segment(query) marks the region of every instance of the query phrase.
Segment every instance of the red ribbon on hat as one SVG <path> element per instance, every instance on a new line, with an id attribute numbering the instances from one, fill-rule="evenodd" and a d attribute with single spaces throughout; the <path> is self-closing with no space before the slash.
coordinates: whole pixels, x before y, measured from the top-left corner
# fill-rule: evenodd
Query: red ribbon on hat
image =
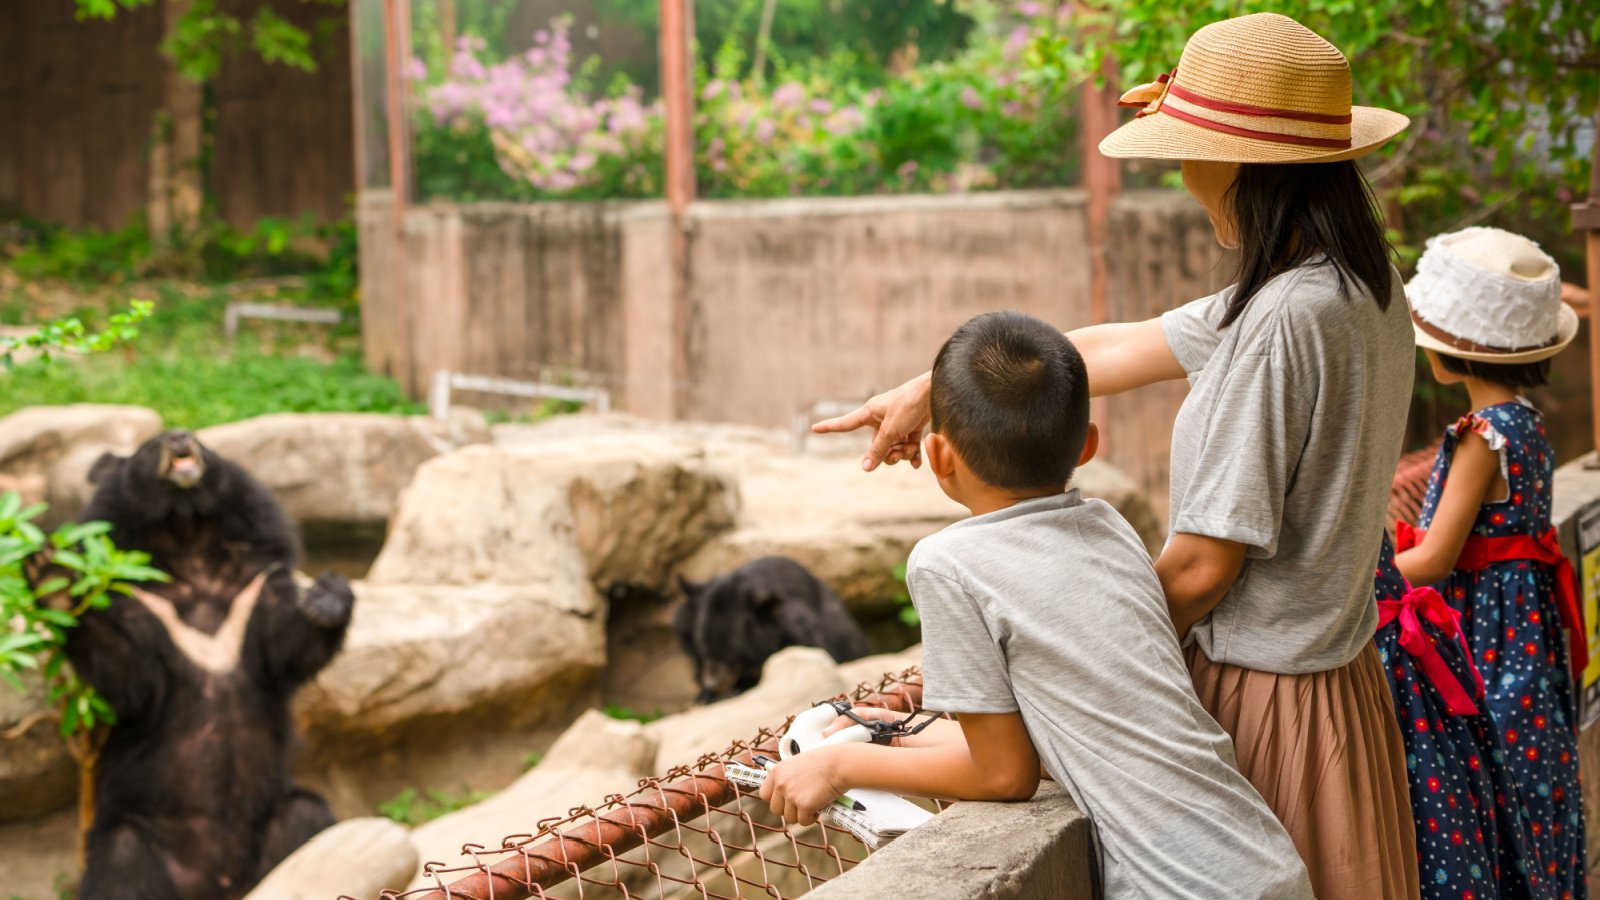
<path id="1" fill-rule="evenodd" d="M 1480 710 L 1475 700 L 1484 697 L 1485 689 L 1482 677 L 1472 659 L 1471 652 L 1460 624 L 1461 614 L 1447 604 L 1436 590 L 1430 587 L 1411 588 L 1399 600 L 1379 600 L 1379 630 L 1397 619 L 1400 623 L 1399 646 L 1415 659 L 1422 674 L 1441 696 L 1449 713 L 1456 715 L 1476 715 Z M 1422 619 L 1430 622 L 1442 631 L 1445 637 L 1459 642 L 1465 654 L 1475 681 L 1472 692 L 1463 686 L 1444 660 L 1434 640 L 1422 628 Z"/>
<path id="2" fill-rule="evenodd" d="M 1500 537 L 1491 537 L 1473 534 L 1469 536 L 1454 567 L 1459 570 L 1477 572 L 1497 562 L 1522 561 L 1544 564 L 1554 568 L 1557 601 L 1563 628 L 1568 632 L 1570 666 L 1575 685 L 1580 683 L 1589 658 L 1586 634 L 1580 606 L 1577 580 L 1571 561 L 1562 553 L 1557 530 L 1552 528 L 1536 538 L 1525 534 Z M 1402 552 L 1420 544 L 1427 533 L 1400 520 L 1396 525 L 1396 552 Z"/>
<path id="3" fill-rule="evenodd" d="M 1170 95 L 1203 109 L 1232 114 L 1266 118 L 1276 118 L 1320 124 L 1347 125 L 1354 121 L 1351 114 L 1334 115 L 1296 110 L 1264 107 L 1211 98 L 1177 85 L 1175 71 L 1159 75 L 1154 83 L 1125 92 L 1118 101 L 1120 106 L 1143 107 L 1134 118 L 1162 113 L 1209 130 L 1269 142 L 1335 149 L 1350 149 L 1351 139 L 1323 138 L 1249 129 L 1211 120 L 1199 115 L 1171 107 L 1165 100 Z"/>

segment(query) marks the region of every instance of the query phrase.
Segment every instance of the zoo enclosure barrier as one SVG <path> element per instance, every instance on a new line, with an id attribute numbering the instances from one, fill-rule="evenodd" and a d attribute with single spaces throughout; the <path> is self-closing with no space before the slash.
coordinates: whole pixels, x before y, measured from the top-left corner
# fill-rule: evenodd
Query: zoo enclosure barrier
<path id="1" fill-rule="evenodd" d="M 506 836 L 496 849 L 470 844 L 461 851 L 473 861 L 455 867 L 429 861 L 423 870 L 435 885 L 409 891 L 384 891 L 384 900 L 521 900 L 525 898 L 713 898 L 717 900 L 797 897 L 859 865 L 871 851 L 846 830 L 826 821 L 804 828 L 775 817 L 753 791 L 729 781 L 723 768 L 730 761 L 752 766 L 755 753 L 777 757 L 777 741 L 793 716 L 777 729 L 763 728 L 749 741 L 736 741 L 722 752 L 703 755 L 692 765 L 679 765 L 662 776 L 641 779 L 633 793 L 608 795 L 598 806 L 574 808 L 565 816 L 539 821 L 533 833 Z M 922 688 L 920 666 L 886 674 L 877 684 L 863 683 L 844 696 L 853 703 L 909 712 L 920 709 Z"/>

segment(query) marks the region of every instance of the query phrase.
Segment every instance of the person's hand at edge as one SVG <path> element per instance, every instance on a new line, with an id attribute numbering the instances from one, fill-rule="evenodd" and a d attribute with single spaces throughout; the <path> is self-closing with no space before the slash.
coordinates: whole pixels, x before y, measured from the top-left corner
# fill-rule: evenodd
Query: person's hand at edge
<path id="1" fill-rule="evenodd" d="M 869 472 L 886 463 L 892 465 L 901 461 L 909 461 L 914 468 L 919 468 L 922 461 L 921 439 L 930 421 L 929 396 L 931 373 L 924 373 L 897 387 L 873 397 L 853 412 L 816 423 L 811 427 L 814 433 L 845 433 L 867 427 L 874 428 L 872 443 L 862 462 L 863 470 Z"/>

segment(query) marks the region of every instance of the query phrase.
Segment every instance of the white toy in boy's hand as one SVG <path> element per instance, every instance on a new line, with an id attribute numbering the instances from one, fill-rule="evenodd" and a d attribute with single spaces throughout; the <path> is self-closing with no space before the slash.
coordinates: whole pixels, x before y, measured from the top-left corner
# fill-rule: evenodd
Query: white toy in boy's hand
<path id="1" fill-rule="evenodd" d="M 848 726 L 831 735 L 824 737 L 824 730 L 842 714 L 832 703 L 822 703 L 796 716 L 789 728 L 779 740 L 780 759 L 787 760 L 805 751 L 820 746 L 848 743 L 871 743 L 873 734 L 867 727 L 857 724 Z"/>

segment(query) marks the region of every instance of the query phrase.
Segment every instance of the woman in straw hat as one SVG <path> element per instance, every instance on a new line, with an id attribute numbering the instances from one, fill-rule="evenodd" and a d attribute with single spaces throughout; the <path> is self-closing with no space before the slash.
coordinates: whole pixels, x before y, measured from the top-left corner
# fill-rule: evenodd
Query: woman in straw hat
<path id="1" fill-rule="evenodd" d="M 1529 239 L 1497 229 L 1477 227 L 1432 238 L 1407 289 L 1417 344 L 1426 350 L 1438 382 L 1466 386 L 1472 410 L 1446 430 L 1416 529 L 1399 523 L 1396 565 L 1412 585 L 1433 585 L 1457 615 L 1484 682 L 1484 700 L 1510 779 L 1519 786 L 1522 810 L 1502 792 L 1492 799 L 1505 820 L 1525 812 L 1527 834 L 1518 847 L 1515 833 L 1507 842 L 1535 897 L 1586 897 L 1585 826 L 1579 772 L 1574 688 L 1589 660 L 1575 577 L 1551 522 L 1554 453 L 1546 437 L 1543 416 L 1521 394 L 1548 381 L 1551 358 L 1572 342 L 1579 328 L 1576 313 L 1562 302 L 1558 265 Z M 1426 803 L 1447 796 L 1447 789 L 1418 796 L 1418 821 L 1434 821 Z"/>
<path id="2" fill-rule="evenodd" d="M 1288 829 L 1322 900 L 1417 897 L 1420 888 L 1402 741 L 1373 637 L 1377 616 L 1372 594 L 1389 484 L 1400 451 L 1412 387 L 1414 352 L 1407 310 L 1373 198 L 1353 159 L 1378 148 L 1408 124 L 1397 112 L 1352 106 L 1349 64 L 1337 49 L 1287 16 L 1258 14 L 1211 24 L 1191 36 L 1173 73 L 1123 96 L 1140 112 L 1099 146 L 1107 156 L 1181 160 L 1184 185 L 1208 211 L 1220 243 L 1240 251 L 1236 284 L 1149 321 L 1087 327 L 1068 334 L 1085 357 L 1093 393 L 1107 396 L 1157 382 L 1188 378 L 1191 390 L 1175 421 L 1171 460 L 1171 536 L 1155 565 L 1202 704 L 1234 738 L 1238 765 Z M 920 438 L 928 420 L 926 375 L 815 428 L 826 433 L 870 426 L 877 432 L 863 468 L 904 460 L 920 464 Z"/>

